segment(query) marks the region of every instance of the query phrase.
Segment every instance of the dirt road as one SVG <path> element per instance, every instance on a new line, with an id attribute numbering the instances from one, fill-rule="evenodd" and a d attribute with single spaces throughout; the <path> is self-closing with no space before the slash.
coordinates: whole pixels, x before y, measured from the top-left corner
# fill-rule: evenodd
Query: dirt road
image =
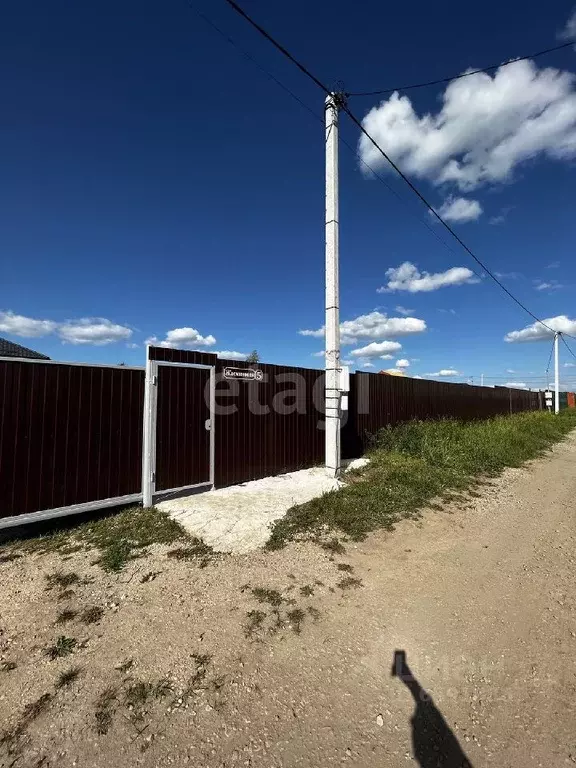
<path id="1" fill-rule="evenodd" d="M 422 523 L 404 522 L 392 534 L 380 533 L 336 556 L 313 545 L 291 545 L 281 552 L 229 558 L 201 569 L 170 559 L 158 550 L 146 560 L 145 570 L 161 574 L 145 581 L 125 573 L 119 581 L 87 585 L 91 599 L 105 604 L 121 590 L 116 607 L 106 613 L 97 633 L 74 658 L 86 670 L 62 697 L 56 694 L 49 709 L 27 725 L 24 736 L 1 764 L 16 766 L 160 766 L 190 764 L 212 768 L 236 766 L 312 768 L 341 765 L 395 768 L 409 764 L 432 767 L 559 768 L 576 762 L 576 434 L 528 469 L 509 470 L 466 509 L 425 513 Z M 46 691 L 65 662 L 45 660 L 40 651 L 52 629 L 49 605 L 39 608 L 45 576 L 59 563 L 56 555 L 36 560 L 33 571 L 21 559 L 3 565 L 2 628 L 19 666 L 0 677 L 0 721 L 12 724 L 23 705 Z M 120 681 L 114 690 L 116 716 L 106 735 L 93 729 L 94 710 L 125 657 L 134 658 L 134 675 L 150 680 L 168 676 L 174 689 L 193 657 L 199 673 L 188 693 L 178 692 L 176 702 L 161 697 L 138 713 L 138 701 L 120 712 Z M 95 577 L 90 561 L 78 552 L 65 565 Z M 280 605 L 271 593 L 255 602 L 254 585 L 281 593 Z M 298 597 L 293 607 L 284 601 Z M 211 656 L 198 661 L 201 651 Z"/>

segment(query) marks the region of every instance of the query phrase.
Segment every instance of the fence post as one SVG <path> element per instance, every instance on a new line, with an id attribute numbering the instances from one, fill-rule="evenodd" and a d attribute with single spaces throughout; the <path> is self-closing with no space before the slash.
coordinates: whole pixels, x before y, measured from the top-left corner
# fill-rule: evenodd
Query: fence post
<path id="1" fill-rule="evenodd" d="M 157 400 L 158 366 L 156 362 L 149 359 L 149 347 L 147 347 L 144 401 L 143 430 L 142 491 L 144 508 L 152 506 L 156 480 L 155 474 L 156 470 L 156 434 Z"/>

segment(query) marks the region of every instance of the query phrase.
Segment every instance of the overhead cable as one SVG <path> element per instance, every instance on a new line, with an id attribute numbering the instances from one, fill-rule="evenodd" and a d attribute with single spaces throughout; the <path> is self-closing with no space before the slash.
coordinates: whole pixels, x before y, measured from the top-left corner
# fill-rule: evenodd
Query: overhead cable
<path id="1" fill-rule="evenodd" d="M 497 285 L 520 307 L 537 322 L 555 334 L 555 330 L 549 326 L 529 309 L 504 286 L 496 276 L 473 252 L 434 208 L 419 190 L 401 170 L 363 126 L 361 122 L 351 111 L 342 98 L 341 107 L 363 134 L 389 164 L 411 189 L 432 214 L 456 240 L 461 246 Z M 268 32 L 248 15 L 234 0 L 225 1 L 287 58 L 328 96 L 333 94 L 322 81 L 318 78 Z"/>
<path id="2" fill-rule="evenodd" d="M 572 349 L 570 347 L 563 336 L 567 335 L 563 333 L 559 333 L 560 338 L 572 356 L 576 359 L 576 355 Z"/>
<path id="3" fill-rule="evenodd" d="M 576 44 L 576 40 L 571 40 L 557 46 L 538 51 L 534 53 L 510 59 L 501 63 L 446 77 L 440 79 L 386 89 L 360 92 L 347 92 L 346 96 L 353 97 L 386 95 L 391 93 L 444 84 L 460 79 L 472 76 L 477 74 L 490 72 L 505 66 L 521 61 L 532 59 L 572 46 Z"/>
<path id="4" fill-rule="evenodd" d="M 288 94 L 314 117 L 324 128 L 325 122 L 322 116 L 317 113 L 280 80 L 252 56 L 227 33 L 222 30 L 217 24 L 192 3 L 187 3 L 191 10 L 195 11 L 199 17 L 215 31 L 228 43 L 232 46 L 247 60 Z M 376 179 L 386 187 L 391 194 L 395 196 L 398 201 L 404 205 L 408 213 L 412 216 L 430 232 L 441 245 L 455 256 L 457 252 L 448 244 L 426 220 L 412 211 L 407 200 L 387 182 L 385 178 L 361 157 L 361 153 L 340 135 L 340 141 Z"/>

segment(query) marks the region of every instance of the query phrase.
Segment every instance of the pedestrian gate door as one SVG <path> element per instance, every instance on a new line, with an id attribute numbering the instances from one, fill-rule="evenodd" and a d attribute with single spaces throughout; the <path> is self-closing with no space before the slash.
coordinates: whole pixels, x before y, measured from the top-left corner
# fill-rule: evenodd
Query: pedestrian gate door
<path id="1" fill-rule="evenodd" d="M 215 367 L 183 363 L 148 360 L 146 370 L 143 473 L 143 502 L 146 507 L 153 503 L 154 495 L 170 493 L 214 485 L 214 403 Z"/>

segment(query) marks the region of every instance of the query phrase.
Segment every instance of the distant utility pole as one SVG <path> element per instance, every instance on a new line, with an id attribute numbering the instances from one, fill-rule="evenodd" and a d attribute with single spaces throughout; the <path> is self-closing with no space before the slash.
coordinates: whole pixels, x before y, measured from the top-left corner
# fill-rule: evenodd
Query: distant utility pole
<path id="1" fill-rule="evenodd" d="M 340 404 L 340 376 L 341 370 L 340 353 L 339 304 L 339 204 L 338 186 L 339 182 L 338 147 L 338 133 L 339 111 L 344 102 L 343 94 L 333 93 L 326 98 L 326 178 L 325 211 L 325 340 L 326 347 L 325 360 L 325 464 L 328 475 L 336 477 L 340 474 L 341 461 L 340 438 L 341 415 Z"/>
<path id="2" fill-rule="evenodd" d="M 481 382 L 480 386 L 484 387 L 484 375 L 482 372 L 481 377 Z"/>
<path id="3" fill-rule="evenodd" d="M 559 414 L 559 339 L 560 333 L 556 331 L 554 338 L 554 359 L 555 381 L 555 397 L 554 406 L 555 414 Z"/>

